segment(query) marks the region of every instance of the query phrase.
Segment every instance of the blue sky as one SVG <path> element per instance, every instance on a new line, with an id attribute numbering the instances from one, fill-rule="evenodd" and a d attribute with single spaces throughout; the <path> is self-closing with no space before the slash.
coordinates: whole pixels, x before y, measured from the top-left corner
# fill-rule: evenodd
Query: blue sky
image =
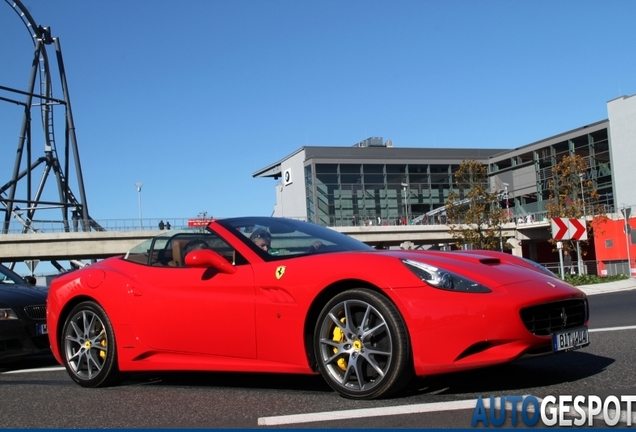
<path id="1" fill-rule="evenodd" d="M 275 180 L 251 178 L 255 171 L 281 159 L 304 145 L 350 146 L 372 135 L 392 140 L 395 147 L 472 148 L 513 148 L 607 118 L 606 101 L 636 92 L 636 2 L 631 0 L 585 1 L 531 1 L 475 0 L 413 1 L 191 0 L 182 2 L 162 0 L 22 0 L 37 23 L 49 27 L 61 43 L 90 213 L 95 220 L 138 218 L 138 196 L 135 182 L 142 182 L 143 218 L 189 218 L 204 211 L 213 216 L 271 215 L 275 201 Z M 0 85 L 24 90 L 29 76 L 33 45 L 20 20 L 4 0 L 0 0 Z M 0 185 L 10 181 L 22 114 L 17 107 L 0 101 Z M 56 139 L 62 144 L 61 128 Z"/>

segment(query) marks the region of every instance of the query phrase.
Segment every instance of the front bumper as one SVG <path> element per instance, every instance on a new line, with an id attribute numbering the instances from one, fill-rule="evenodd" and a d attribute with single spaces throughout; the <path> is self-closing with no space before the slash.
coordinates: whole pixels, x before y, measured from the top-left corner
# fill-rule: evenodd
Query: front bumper
<path id="1" fill-rule="evenodd" d="M 50 353 L 50 346 L 47 334 L 37 335 L 37 322 L 27 322 L 20 320 L 12 320 L 6 321 L 0 323 L 0 362 L 10 362 L 27 356 Z M 42 320 L 42 325 L 46 322 Z"/>

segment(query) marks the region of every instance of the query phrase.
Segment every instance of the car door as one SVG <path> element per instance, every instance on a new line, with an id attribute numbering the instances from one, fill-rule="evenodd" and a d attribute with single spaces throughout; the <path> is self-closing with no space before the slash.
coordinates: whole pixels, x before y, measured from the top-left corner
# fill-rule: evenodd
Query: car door
<path id="1" fill-rule="evenodd" d="M 236 273 L 226 274 L 212 268 L 164 267 L 143 267 L 136 277 L 132 279 L 130 288 L 133 316 L 133 327 L 139 341 L 155 350 L 246 358 L 256 358 L 254 299 L 255 295 L 253 270 L 249 264 L 236 265 Z"/>

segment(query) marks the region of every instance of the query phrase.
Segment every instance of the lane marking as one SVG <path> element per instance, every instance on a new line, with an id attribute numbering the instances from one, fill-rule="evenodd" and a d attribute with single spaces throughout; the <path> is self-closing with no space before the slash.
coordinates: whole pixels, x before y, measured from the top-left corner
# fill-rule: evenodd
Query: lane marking
<path id="1" fill-rule="evenodd" d="M 325 421 L 374 417 L 382 416 L 395 415 L 462 410 L 474 410 L 476 406 L 478 399 L 441 402 L 385 407 L 337 411 L 266 417 L 258 418 L 258 425 L 265 425 L 270 426 Z M 490 408 L 490 402 L 489 398 L 483 398 L 482 401 L 485 408 Z M 501 405 L 501 401 L 498 396 L 495 400 L 495 408 L 500 409 Z M 512 402 L 506 402 L 505 405 L 507 411 L 512 411 Z M 534 412 L 534 406 L 528 406 L 528 412 Z M 517 404 L 518 406 L 517 412 L 521 410 L 521 404 Z M 540 403 L 542 398 L 537 398 Z"/>
<path id="2" fill-rule="evenodd" d="M 262 417 L 258 419 L 258 425 L 270 426 L 292 424 L 315 422 L 362 418 L 382 416 L 445 411 L 455 410 L 474 409 L 477 403 L 477 399 L 468 400 L 409 405 L 349 410 L 301 414 L 267 417 Z"/>
<path id="3" fill-rule="evenodd" d="M 595 329 L 589 329 L 588 332 L 597 332 L 616 331 L 627 330 L 636 329 L 636 325 L 632 325 L 634 326 L 611 327 Z"/>
<path id="4" fill-rule="evenodd" d="M 55 367 L 50 367 L 31 369 L 14 370 L 12 371 L 0 372 L 3 374 L 9 374 L 26 373 L 39 372 L 58 371 L 62 371 L 66 369 L 62 366 L 59 366 Z"/>

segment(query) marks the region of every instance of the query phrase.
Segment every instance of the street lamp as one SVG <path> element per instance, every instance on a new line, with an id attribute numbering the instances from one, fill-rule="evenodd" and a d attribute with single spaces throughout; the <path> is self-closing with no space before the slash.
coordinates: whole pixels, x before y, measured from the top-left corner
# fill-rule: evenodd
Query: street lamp
<path id="1" fill-rule="evenodd" d="M 583 183 L 583 178 L 585 174 L 583 173 L 579 173 L 578 175 L 580 179 L 581 196 L 582 200 L 582 209 L 584 218 L 586 218 L 586 213 L 584 196 Z"/>
<path id="2" fill-rule="evenodd" d="M 503 183 L 504 187 L 506 204 L 506 218 L 509 223 L 509 215 L 510 217 L 509 209 L 509 205 L 508 188 L 509 184 L 507 183 Z"/>
<path id="3" fill-rule="evenodd" d="M 141 192 L 143 184 L 144 183 L 139 182 L 136 182 L 135 185 L 137 187 L 138 197 L 138 201 L 139 219 L 140 229 L 143 229 L 142 218 L 142 211 L 141 196 Z"/>
<path id="4" fill-rule="evenodd" d="M 586 213 L 584 195 L 583 185 L 583 181 L 584 173 L 580 173 L 578 174 L 580 181 L 581 194 L 582 204 L 582 211 L 584 220 L 584 224 L 586 224 Z M 579 275 L 583 274 L 582 270 L 583 260 L 580 251 L 580 241 L 576 242 L 577 247 L 578 267 L 579 271 Z"/>
<path id="5" fill-rule="evenodd" d="M 408 195 L 408 190 L 409 184 L 404 182 L 400 184 L 403 188 L 405 200 L 404 201 L 405 215 L 408 225 L 409 217 L 409 210 L 408 199 L 409 199 Z"/>
<path id="6" fill-rule="evenodd" d="M 504 198 L 506 201 L 506 222 L 508 222 L 509 217 L 508 196 L 508 183 L 503 183 L 504 187 Z M 500 220 L 499 223 L 499 227 L 500 247 L 500 251 L 503 252 L 503 247 L 502 226 L 502 220 Z"/>

